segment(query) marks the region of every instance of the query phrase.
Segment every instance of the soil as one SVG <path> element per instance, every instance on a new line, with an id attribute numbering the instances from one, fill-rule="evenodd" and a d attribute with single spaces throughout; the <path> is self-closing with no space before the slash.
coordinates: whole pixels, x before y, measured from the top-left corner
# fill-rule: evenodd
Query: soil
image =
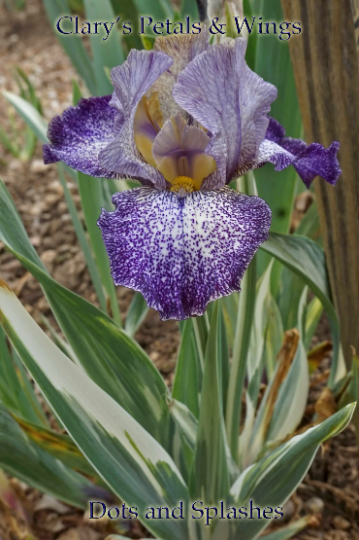
<path id="1" fill-rule="evenodd" d="M 55 166 L 43 166 L 40 144 L 29 162 L 16 159 L 0 145 L 0 173 L 14 200 L 33 245 L 54 278 L 64 285 L 96 304 L 96 296 L 72 224 Z M 359 459 L 353 426 L 349 427 L 319 452 L 307 476 L 285 507 L 285 521 L 289 522 L 303 515 L 316 515 L 309 528 L 296 536 L 297 540 L 321 539 L 326 540 L 359 540 Z M 6 12 L 4 5 L 0 4 L 0 89 L 19 93 L 14 77 L 14 70 L 17 65 L 27 74 L 37 91 L 47 120 L 62 112 L 72 102 L 72 79 L 81 83 L 57 40 L 47 19 L 40 0 L 27 0 L 25 11 Z M 25 539 L 30 531 L 40 540 L 102 540 L 110 531 L 108 524 L 92 525 L 84 514 L 37 492 L 13 478 L 10 482 L 27 509 L 30 524 L 28 528 L 0 502 L 0 539 L 5 540 Z M 173 321 L 161 322 L 156 312 L 150 310 L 136 337 L 165 378 L 168 384 L 172 383 L 179 338 L 178 324 Z M 52 319 L 49 307 L 37 282 L 0 243 L 0 275 L 16 292 L 28 311 L 39 324 L 43 326 L 42 315 Z M 14 125 L 22 131 L 24 127 L 4 98 L 0 95 L 0 125 L 7 131 L 10 127 L 9 115 L 13 116 Z M 119 287 L 117 291 L 121 312 L 125 314 L 134 293 Z M 318 342 L 327 339 L 328 327 L 324 319 L 316 338 Z M 318 397 L 322 386 L 315 384 L 311 390 L 309 407 Z M 69 179 L 69 186 L 81 215 L 79 195 L 74 184 Z M 134 529 L 123 533 L 133 538 L 144 537 L 140 525 Z M 295 219 L 298 223 L 303 207 L 303 199 L 296 207 Z M 319 369 L 323 371 L 328 367 L 330 359 L 325 358 Z"/>

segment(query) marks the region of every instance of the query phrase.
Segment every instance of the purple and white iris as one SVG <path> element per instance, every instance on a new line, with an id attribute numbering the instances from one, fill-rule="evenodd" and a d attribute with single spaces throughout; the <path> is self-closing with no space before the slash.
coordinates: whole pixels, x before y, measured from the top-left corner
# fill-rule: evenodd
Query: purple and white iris
<path id="1" fill-rule="evenodd" d="M 270 105 L 277 97 L 277 89 L 249 69 L 244 59 L 246 42 L 241 38 L 210 47 L 204 34 L 156 39 L 153 51 L 131 51 L 126 62 L 112 71 L 113 96 L 84 99 L 52 120 L 49 129 L 50 144 L 43 147 L 45 164 L 61 160 L 71 167 L 95 177 L 136 179 L 143 186 L 113 196 L 116 211 L 103 210 L 98 222 L 110 261 L 114 283 L 141 291 L 149 306 L 159 311 L 161 319 L 180 319 L 203 314 L 209 302 L 239 290 L 242 276 L 258 248 L 267 238 L 271 220 L 271 211 L 262 199 L 241 194 L 229 188 L 227 184 L 247 171 L 271 161 L 279 171 L 292 164 L 308 187 L 317 174 L 334 185 L 341 173 L 336 156 L 340 144 L 335 142 L 327 149 L 315 143 L 308 146 L 302 141 L 285 137 L 284 129 L 273 119 L 269 118 Z"/>

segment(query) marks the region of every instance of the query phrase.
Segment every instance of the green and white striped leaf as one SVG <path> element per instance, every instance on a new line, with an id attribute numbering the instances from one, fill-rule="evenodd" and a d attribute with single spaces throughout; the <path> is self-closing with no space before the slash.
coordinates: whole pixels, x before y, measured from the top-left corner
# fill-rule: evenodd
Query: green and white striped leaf
<path id="1" fill-rule="evenodd" d="M 128 311 L 125 324 L 125 330 L 130 336 L 134 336 L 144 320 L 147 314 L 149 309 L 146 302 L 141 293 L 135 292 Z"/>
<path id="2" fill-rule="evenodd" d="M 269 428 L 267 436 L 267 441 L 271 442 L 283 439 L 288 435 L 294 432 L 301 421 L 306 407 L 309 389 L 309 373 L 307 355 L 302 337 L 303 333 L 303 324 L 302 324 L 307 298 L 307 288 L 305 286 L 298 309 L 297 322 L 297 326 L 300 336 L 297 350 L 288 374 L 279 391 Z"/>
<path id="3" fill-rule="evenodd" d="M 30 441 L 57 460 L 69 468 L 82 473 L 92 478 L 98 478 L 97 473 L 83 455 L 68 435 L 62 435 L 50 429 L 43 428 L 38 425 L 24 420 L 11 413 L 13 418 Z"/>
<path id="4" fill-rule="evenodd" d="M 236 327 L 238 313 L 238 309 L 239 293 L 234 293 L 230 295 L 222 298 L 220 301 L 222 305 L 222 312 L 226 327 L 227 337 L 228 344 L 231 350 L 233 349 Z"/>
<path id="5" fill-rule="evenodd" d="M 295 522 L 288 526 L 269 534 L 262 537 L 262 540 L 289 540 L 297 533 L 303 530 L 307 526 L 309 520 L 307 516 Z"/>
<path id="6" fill-rule="evenodd" d="M 227 498 L 229 487 L 228 454 L 223 416 L 222 395 L 222 370 L 220 354 L 221 346 L 221 333 L 223 329 L 219 309 L 219 303 L 214 303 L 205 356 L 204 376 L 201 400 L 201 404 L 192 472 L 189 484 L 192 498 L 196 498 L 209 503 L 214 503 Z"/>
<path id="7" fill-rule="evenodd" d="M 329 285 L 326 271 L 325 258 L 322 248 L 313 241 L 307 238 L 301 236 L 270 233 L 269 240 L 262 244 L 261 249 L 272 255 L 295 273 L 299 275 L 320 300 L 326 311 L 330 322 L 333 342 L 333 352 L 332 367 L 328 386 L 332 386 L 336 378 L 336 374 L 338 367 L 338 360 L 340 340 L 340 333 L 337 315 L 331 299 Z"/>
<path id="8" fill-rule="evenodd" d="M 268 397 L 272 389 L 273 384 L 276 384 L 274 376 L 270 381 L 263 396 L 257 415 L 255 423 L 251 434 L 248 464 L 252 463 L 265 454 L 267 449 L 265 442 L 270 445 L 274 442 L 283 440 L 288 435 L 294 432 L 298 425 L 301 421 L 304 413 L 307 401 L 309 386 L 309 374 L 307 357 L 305 348 L 301 336 L 303 331 L 302 320 L 306 302 L 307 288 L 306 288 L 301 300 L 297 315 L 298 321 L 297 326 L 300 336 L 298 346 L 292 363 L 285 379 L 281 383 L 275 403 L 270 421 L 269 426 L 265 427 L 265 421 L 268 404 Z"/>
<path id="9" fill-rule="evenodd" d="M 71 218 L 79 243 L 83 252 L 90 275 L 102 310 L 106 312 L 107 306 L 106 299 L 100 273 L 95 261 L 78 212 L 69 189 L 68 184 L 63 171 L 63 164 L 59 164 L 58 167 L 59 178 L 63 189 L 65 198 Z"/>
<path id="10" fill-rule="evenodd" d="M 188 408 L 188 407 L 179 401 L 172 399 L 169 406 L 172 418 L 174 419 L 176 424 L 186 443 L 193 453 L 195 449 L 197 436 L 198 426 L 198 421 Z"/>
<path id="11" fill-rule="evenodd" d="M 250 335 L 250 345 L 247 358 L 246 365 L 248 381 L 248 386 L 246 390 L 246 415 L 243 429 L 239 439 L 239 460 L 241 467 L 245 466 L 252 461 L 249 448 L 253 430 L 260 386 L 263 370 L 263 363 L 265 336 L 268 316 L 270 294 L 271 274 L 273 265 L 271 262 L 259 282 L 255 299 L 255 306 L 253 322 Z"/>
<path id="12" fill-rule="evenodd" d="M 242 397 L 247 366 L 248 356 L 250 350 L 251 342 L 252 328 L 255 322 L 256 281 L 257 261 L 257 254 L 251 262 L 242 280 L 241 286 L 242 290 L 238 297 L 238 308 L 235 326 L 235 332 L 233 346 L 232 363 L 230 368 L 230 372 L 227 396 L 225 423 L 228 443 L 234 461 L 239 464 L 239 458 L 238 447 L 239 439 L 238 435 L 242 409 Z M 253 172 L 251 171 L 244 176 L 236 180 L 233 188 L 249 195 L 257 196 L 257 189 Z"/>
<path id="13" fill-rule="evenodd" d="M 191 412 L 188 407 L 179 401 L 172 399 L 169 405 L 170 413 L 175 425 L 173 431 L 172 454 L 177 465 L 181 471 L 187 483 L 192 467 L 198 428 L 198 420 Z"/>
<path id="14" fill-rule="evenodd" d="M 9 102 L 32 130 L 40 141 L 43 143 L 48 143 L 47 134 L 47 129 L 48 125 L 44 118 L 40 114 L 32 104 L 27 101 L 23 98 L 11 92 L 3 91 L 2 94 Z"/>
<path id="15" fill-rule="evenodd" d="M 82 298 L 60 285 L 49 276 L 30 242 L 12 201 L 3 183 L 0 182 L 0 238 L 6 246 L 41 284 L 53 312 L 65 336 L 81 366 L 93 380 L 111 396 L 158 440 L 166 446 L 168 436 L 167 423 L 169 415 L 166 403 L 167 386 L 150 359 L 139 345 L 123 331 L 104 313 Z"/>
<path id="16" fill-rule="evenodd" d="M 322 304 L 318 298 L 314 297 L 308 305 L 306 311 L 305 337 L 305 346 L 307 350 L 309 349 L 312 339 L 315 333 L 321 318 L 323 312 L 323 308 Z"/>
<path id="17" fill-rule="evenodd" d="M 257 506 L 262 509 L 268 506 L 273 508 L 282 506 L 301 482 L 308 470 L 320 445 L 328 439 L 336 435 L 346 427 L 350 421 L 356 405 L 355 403 L 347 406 L 322 423 L 295 437 L 243 472 L 231 488 L 231 493 L 238 506 L 247 506 L 249 500 L 253 500 L 253 506 Z M 257 537 L 266 525 L 265 520 L 240 520 L 233 540 L 252 540 Z"/>
<path id="18" fill-rule="evenodd" d="M 95 487 L 93 483 L 72 470 L 30 441 L 7 411 L 0 405 L 0 467 L 8 473 L 31 486 L 79 508 L 86 508 L 89 494 Z"/>
<path id="19" fill-rule="evenodd" d="M 48 423 L 44 413 L 40 406 L 26 372 L 16 354 L 15 351 L 10 351 L 7 344 L 5 334 L 0 325 L 0 402 L 26 420 L 35 422 L 46 427 Z"/>
<path id="20" fill-rule="evenodd" d="M 66 357 L 40 329 L 13 293 L 3 283 L 0 287 L 0 320 L 9 338 L 17 350 L 19 355 L 54 411 L 76 444 L 114 493 L 129 506 L 137 506 L 140 518 L 144 519 L 145 508 L 150 505 L 174 507 L 182 500 L 186 506 L 188 498 L 187 488 L 173 460 L 152 436 L 113 399 L 98 386 L 77 366 Z M 165 540 L 188 540 L 187 524 L 180 520 L 146 520 L 146 527 Z"/>
<path id="21" fill-rule="evenodd" d="M 82 173 L 78 173 L 78 182 L 79 192 L 81 199 L 81 205 L 83 210 L 86 226 L 90 239 L 96 263 L 100 277 L 100 283 L 106 291 L 110 304 L 113 317 L 118 325 L 122 327 L 122 323 L 116 295 L 116 290 L 111 275 L 109 262 L 105 246 L 102 237 L 101 231 L 97 225 L 97 221 L 101 213 L 101 209 L 104 205 L 102 194 L 101 179 L 91 177 Z"/>
<path id="22" fill-rule="evenodd" d="M 298 308 L 300 300 L 305 284 L 302 278 L 298 275 L 294 273 L 288 268 L 284 267 L 281 274 L 281 285 L 278 296 L 278 303 L 282 316 L 283 324 L 285 330 L 291 329 L 296 325 Z M 305 236 L 317 242 L 320 234 L 319 214 L 318 213 L 317 206 L 314 202 L 304 216 L 294 234 L 296 236 Z"/>
<path id="23" fill-rule="evenodd" d="M 199 402 L 200 394 L 199 377 L 198 372 L 200 369 L 196 346 L 193 333 L 193 325 L 191 319 L 187 319 L 184 323 L 181 338 L 180 348 L 178 356 L 174 381 L 172 391 L 173 400 L 174 399 L 185 404 L 197 419 L 199 415 Z"/>
<path id="24" fill-rule="evenodd" d="M 241 415 L 242 398 L 248 354 L 250 347 L 251 330 L 254 318 L 256 282 L 256 258 L 254 258 L 250 264 L 242 280 L 241 286 L 242 290 L 238 299 L 238 310 L 234 342 L 227 397 L 226 414 L 226 430 L 228 442 L 233 459 L 238 463 L 238 441 L 239 427 Z"/>
<path id="25" fill-rule="evenodd" d="M 268 315 L 266 332 L 265 337 L 265 345 L 264 354 L 265 366 L 268 380 L 270 380 L 273 376 L 276 365 L 277 356 L 283 342 L 284 332 L 282 320 L 278 306 L 273 296 L 271 294 L 268 300 Z"/>

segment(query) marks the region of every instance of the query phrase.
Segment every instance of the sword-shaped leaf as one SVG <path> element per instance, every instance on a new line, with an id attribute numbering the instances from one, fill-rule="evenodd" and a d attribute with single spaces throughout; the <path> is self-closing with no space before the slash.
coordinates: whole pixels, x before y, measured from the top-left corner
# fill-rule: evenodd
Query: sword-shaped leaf
<path id="1" fill-rule="evenodd" d="M 0 406 L 0 467 L 10 474 L 25 482 L 29 485 L 77 507 L 86 508 L 89 494 L 95 489 L 94 484 L 81 475 L 68 468 L 64 464 L 30 441 L 4 407 Z"/>
<path id="2" fill-rule="evenodd" d="M 161 445 L 131 416 L 113 399 L 89 378 L 81 368 L 77 366 L 62 353 L 38 326 L 13 293 L 4 282 L 0 282 L 0 321 L 22 360 L 52 408 L 76 444 L 114 493 L 129 506 L 137 506 L 139 516 L 154 534 L 165 540 L 188 540 L 187 523 L 181 520 L 144 520 L 146 506 L 165 506 L 173 508 L 182 500 L 186 506 L 188 498 L 187 488 L 174 462 Z"/>
<path id="3" fill-rule="evenodd" d="M 328 439 L 335 436 L 347 426 L 350 421 L 356 405 L 356 403 L 347 406 L 322 423 L 295 437 L 243 472 L 231 488 L 231 494 L 235 500 L 237 507 L 247 506 L 251 499 L 254 506 L 263 509 L 267 507 L 276 508 L 282 506 L 302 480 L 310 466 L 320 445 Z M 266 526 L 266 519 L 246 519 L 239 522 L 234 540 L 254 540 Z M 257 511 L 253 515 L 257 517 Z"/>
<path id="4" fill-rule="evenodd" d="M 0 184 L 0 238 L 6 246 L 41 284 L 54 314 L 68 342 L 72 348 L 78 361 L 90 377 L 111 396 L 158 440 L 166 444 L 167 438 L 167 420 L 169 415 L 166 400 L 167 388 L 161 376 L 149 358 L 136 342 L 116 325 L 108 316 L 93 305 L 54 281 L 45 270 L 42 263 L 30 242 L 9 194 L 1 181 Z"/>
<path id="5" fill-rule="evenodd" d="M 332 367 L 329 381 L 329 385 L 332 386 L 335 380 L 338 366 L 338 360 L 340 340 L 340 335 L 338 319 L 331 298 L 326 269 L 324 252 L 321 247 L 311 240 L 305 237 L 301 236 L 270 233 L 269 240 L 262 244 L 261 249 L 272 255 L 296 274 L 299 275 L 320 300 L 326 311 L 330 322 L 333 342 L 333 354 Z"/>
<path id="6" fill-rule="evenodd" d="M 191 497 L 198 497 L 203 501 L 210 503 L 217 502 L 226 498 L 228 494 L 229 485 L 228 452 L 223 415 L 222 392 L 222 370 L 220 354 L 221 348 L 221 334 L 223 328 L 219 311 L 219 303 L 214 303 L 210 331 L 209 331 L 205 357 L 204 375 L 196 445 L 190 482 Z"/>

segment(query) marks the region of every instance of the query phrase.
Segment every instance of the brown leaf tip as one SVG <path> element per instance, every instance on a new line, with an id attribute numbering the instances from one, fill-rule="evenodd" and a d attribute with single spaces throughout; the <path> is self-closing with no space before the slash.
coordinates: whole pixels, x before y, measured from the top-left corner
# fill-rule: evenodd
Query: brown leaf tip
<path id="1" fill-rule="evenodd" d="M 5 289 L 11 292 L 12 292 L 11 288 L 9 287 L 7 283 L 0 278 L 0 287 Z"/>

